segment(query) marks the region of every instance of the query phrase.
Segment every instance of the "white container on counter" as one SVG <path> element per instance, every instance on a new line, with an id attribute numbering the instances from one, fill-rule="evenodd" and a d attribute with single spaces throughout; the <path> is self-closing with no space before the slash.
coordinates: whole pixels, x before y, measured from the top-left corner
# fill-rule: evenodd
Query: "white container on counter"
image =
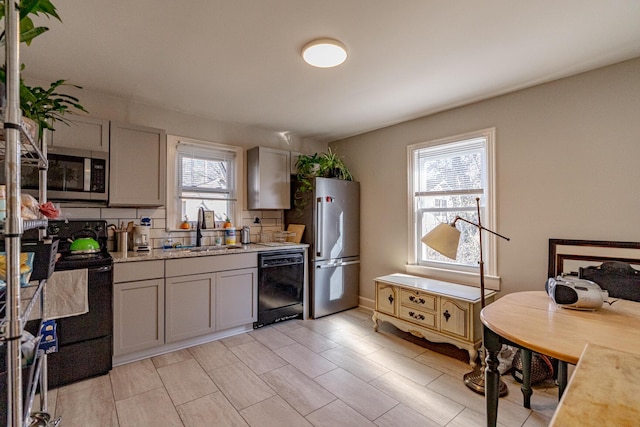
<path id="1" fill-rule="evenodd" d="M 228 245 L 235 245 L 236 243 L 236 229 L 232 227 L 230 227 L 225 229 L 225 244 Z"/>

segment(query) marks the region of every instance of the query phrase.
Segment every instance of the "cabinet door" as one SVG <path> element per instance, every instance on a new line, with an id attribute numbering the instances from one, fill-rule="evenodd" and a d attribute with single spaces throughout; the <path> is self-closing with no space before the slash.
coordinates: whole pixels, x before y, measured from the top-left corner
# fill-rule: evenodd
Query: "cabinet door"
<path id="1" fill-rule="evenodd" d="M 114 284 L 114 356 L 125 354 L 158 346 L 164 344 L 164 279 L 159 279 Z"/>
<path id="2" fill-rule="evenodd" d="M 440 330 L 463 338 L 469 338 L 469 333 L 468 329 L 469 321 L 469 306 L 468 304 L 449 299 L 443 297 L 441 307 Z"/>
<path id="3" fill-rule="evenodd" d="M 111 122 L 110 159 L 109 206 L 161 206 L 165 204 L 166 194 L 166 134 L 164 130 L 124 124 L 118 124 Z"/>
<path id="4" fill-rule="evenodd" d="M 290 209 L 290 152 L 288 151 L 267 148 L 263 147 L 256 147 L 247 151 L 247 201 L 248 209 Z"/>
<path id="5" fill-rule="evenodd" d="M 396 288 L 393 286 L 380 283 L 377 283 L 376 304 L 376 310 L 380 312 L 395 316 L 396 314 L 396 307 L 397 301 Z"/>
<path id="6" fill-rule="evenodd" d="M 215 289 L 216 281 L 215 274 L 201 274 L 166 279 L 166 342 L 168 343 L 209 333 L 215 331 L 214 305 L 215 301 Z"/>
<path id="7" fill-rule="evenodd" d="M 234 327 L 254 323 L 257 319 L 257 268 L 246 269 L 218 272 L 216 279 L 216 308 L 215 310 L 217 331 Z"/>
<path id="8" fill-rule="evenodd" d="M 107 120 L 76 116 L 69 118 L 64 119 L 69 121 L 69 125 L 62 123 L 57 123 L 55 127 L 55 131 L 51 132 L 51 136 L 48 140 L 52 146 L 59 147 L 73 148 L 86 150 L 108 152 L 109 150 L 109 121 Z"/>

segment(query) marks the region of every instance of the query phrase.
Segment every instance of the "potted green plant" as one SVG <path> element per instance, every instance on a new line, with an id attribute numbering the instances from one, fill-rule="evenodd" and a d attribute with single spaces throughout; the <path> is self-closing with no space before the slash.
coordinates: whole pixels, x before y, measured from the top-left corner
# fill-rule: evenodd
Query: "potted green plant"
<path id="1" fill-rule="evenodd" d="M 54 130 L 53 124 L 57 121 L 69 124 L 62 116 L 66 113 L 74 110 L 87 112 L 76 97 L 61 93 L 57 90 L 62 86 L 67 85 L 80 88 L 80 86 L 68 84 L 65 80 L 58 80 L 50 84 L 50 88 L 44 88 L 37 86 L 27 86 L 21 77 L 20 82 L 20 106 L 24 118 L 34 121 L 38 128 L 37 138 L 41 140 L 45 129 Z M 20 13 L 20 41 L 29 46 L 34 38 L 48 31 L 48 27 L 35 27 L 30 15 L 42 15 L 62 21 L 53 4 L 48 0 L 21 0 L 19 5 Z M 6 70 L 4 66 L 0 70 L 0 80 L 4 86 L 6 80 Z M 4 2 L 0 6 L 0 21 L 5 17 Z M 0 46 L 5 44 L 5 31 L 0 32 Z"/>
<path id="2" fill-rule="evenodd" d="M 298 183 L 294 197 L 294 205 L 300 214 L 309 201 L 309 196 L 314 187 L 314 178 L 318 177 L 333 178 L 352 181 L 353 177 L 341 158 L 329 148 L 326 153 L 317 153 L 310 155 L 300 155 L 296 163 L 297 172 L 296 176 Z"/>

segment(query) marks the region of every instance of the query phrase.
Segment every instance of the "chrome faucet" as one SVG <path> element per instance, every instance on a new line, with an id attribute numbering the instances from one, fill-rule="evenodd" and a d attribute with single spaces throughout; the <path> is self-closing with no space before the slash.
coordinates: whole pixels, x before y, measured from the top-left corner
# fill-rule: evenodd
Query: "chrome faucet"
<path id="1" fill-rule="evenodd" d="M 204 209 L 205 208 L 201 207 L 198 210 L 197 216 L 196 235 L 196 247 L 200 247 L 201 246 L 202 234 L 201 230 L 202 228 L 202 224 L 204 221 Z"/>

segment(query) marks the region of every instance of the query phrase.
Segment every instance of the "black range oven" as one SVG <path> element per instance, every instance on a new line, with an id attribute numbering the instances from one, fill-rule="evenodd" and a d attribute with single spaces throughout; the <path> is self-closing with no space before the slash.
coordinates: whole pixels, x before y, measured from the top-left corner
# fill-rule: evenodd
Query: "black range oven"
<path id="1" fill-rule="evenodd" d="M 301 318 L 303 313 L 304 279 L 304 251 L 299 249 L 277 251 L 258 253 L 258 320 L 254 324 L 254 329 L 270 324 L 294 318 Z"/>
<path id="2" fill-rule="evenodd" d="M 88 269 L 88 279 L 87 286 L 89 311 L 81 315 L 56 319 L 56 328 L 59 348 L 58 352 L 48 354 L 48 386 L 53 388 L 91 377 L 108 373 L 112 369 L 113 291 L 113 259 L 106 249 L 107 235 L 106 222 L 98 220 L 74 220 L 72 221 L 49 221 L 48 235 L 54 239 L 59 239 L 58 250 L 60 257 L 55 266 L 55 271 L 82 269 Z M 70 239 L 86 236 L 94 237 L 100 243 L 100 250 L 88 253 L 73 253 L 70 249 Z M 25 233 L 24 241 L 30 237 Z"/>

